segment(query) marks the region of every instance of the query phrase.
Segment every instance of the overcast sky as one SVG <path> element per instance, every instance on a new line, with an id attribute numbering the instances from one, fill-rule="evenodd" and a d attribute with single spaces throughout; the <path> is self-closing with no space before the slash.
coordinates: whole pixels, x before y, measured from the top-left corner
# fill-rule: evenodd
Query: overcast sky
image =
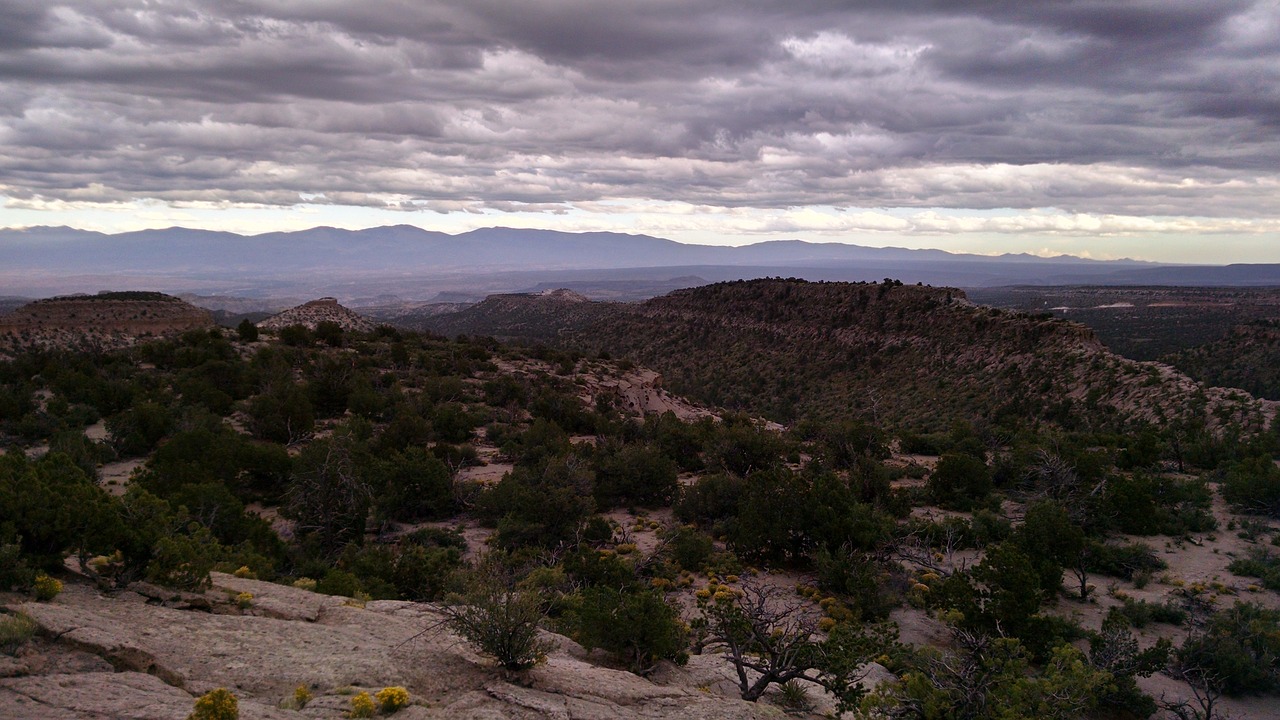
<path id="1" fill-rule="evenodd" d="M 405 223 L 449 232 L 494 225 L 644 232 L 683 241 L 734 244 L 788 238 L 985 252 L 1019 251 L 1202 262 L 1280 262 L 1280 0 L 382 0 L 0 0 L 0 226 L 65 225 L 112 232 L 177 224 L 250 233 L 325 225 L 357 227 Z"/>

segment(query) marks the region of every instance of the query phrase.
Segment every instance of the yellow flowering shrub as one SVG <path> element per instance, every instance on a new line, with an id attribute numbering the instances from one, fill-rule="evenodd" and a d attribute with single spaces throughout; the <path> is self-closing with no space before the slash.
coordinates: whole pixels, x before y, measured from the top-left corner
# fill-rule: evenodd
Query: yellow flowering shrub
<path id="1" fill-rule="evenodd" d="M 248 592 L 240 592 L 235 598 L 237 606 L 241 609 L 246 609 L 251 607 L 254 596 Z"/>
<path id="2" fill-rule="evenodd" d="M 351 706 L 349 717 L 354 718 L 369 718 L 374 716 L 376 709 L 375 702 L 368 692 L 361 692 L 351 698 L 350 702 Z"/>
<path id="3" fill-rule="evenodd" d="M 237 697 L 225 688 L 218 688 L 202 696 L 195 701 L 194 711 L 188 716 L 187 720 L 238 720 L 239 716 Z"/>
<path id="4" fill-rule="evenodd" d="M 35 579 L 34 587 L 35 597 L 37 601 L 50 601 L 63 591 L 63 584 L 58 580 L 40 572 Z"/>
<path id="5" fill-rule="evenodd" d="M 390 687 L 385 687 L 376 694 L 376 698 L 381 709 L 385 713 L 393 713 L 407 706 L 410 701 L 410 696 L 406 688 L 399 686 L 394 686 Z"/>
<path id="6" fill-rule="evenodd" d="M 309 688 L 304 684 L 299 684 L 295 689 L 293 695 L 294 704 L 297 709 L 302 709 L 314 698 Z"/>

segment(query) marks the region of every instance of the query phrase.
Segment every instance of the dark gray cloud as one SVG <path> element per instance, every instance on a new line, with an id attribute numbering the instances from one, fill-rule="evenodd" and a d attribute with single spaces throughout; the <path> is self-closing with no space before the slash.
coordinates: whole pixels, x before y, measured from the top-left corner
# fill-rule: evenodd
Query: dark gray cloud
<path id="1" fill-rule="evenodd" d="M 10 0 L 0 5 L 0 195 L 25 201 L 126 202 L 141 200 L 292 205 L 304 200 L 380 207 L 563 210 L 567 205 L 625 199 L 743 208 L 843 207 L 1061 208 L 1070 212 L 1275 217 L 1280 145 L 1280 8 L 1273 0 L 1045 0 L 814 2 L 699 0 L 364 0 Z"/>

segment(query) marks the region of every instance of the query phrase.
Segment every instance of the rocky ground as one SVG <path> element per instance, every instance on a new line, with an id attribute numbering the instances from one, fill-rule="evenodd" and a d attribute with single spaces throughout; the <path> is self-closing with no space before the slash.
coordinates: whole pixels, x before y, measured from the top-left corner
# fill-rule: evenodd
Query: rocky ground
<path id="1" fill-rule="evenodd" d="M 40 625 L 40 637 L 23 648 L 16 658 L 0 657 L 0 718 L 59 720 L 171 720 L 185 718 L 198 695 L 223 686 L 237 695 L 243 720 L 344 717 L 354 694 L 394 685 L 408 688 L 414 703 L 394 716 L 403 720 L 533 718 L 584 720 L 627 718 L 777 718 L 783 711 L 765 701 L 754 705 L 734 698 L 728 667 L 718 656 L 695 656 L 686 668 L 663 667 L 652 680 L 597 664 L 599 659 L 564 637 L 548 635 L 560 645 L 545 662 L 522 676 L 508 675 L 474 652 L 456 636 L 438 626 L 441 616 L 429 605 L 395 601 L 358 602 L 264 582 L 215 573 L 213 589 L 195 596 L 142 585 L 114 594 L 104 594 L 88 582 L 68 581 L 66 590 L 51 602 L 36 603 L 8 595 L 7 610 L 29 614 Z M 290 700 L 299 684 L 307 686 L 315 697 L 304 708 L 294 709 Z M 242 611 L 233 600 L 242 591 L 254 594 L 251 606 Z"/>

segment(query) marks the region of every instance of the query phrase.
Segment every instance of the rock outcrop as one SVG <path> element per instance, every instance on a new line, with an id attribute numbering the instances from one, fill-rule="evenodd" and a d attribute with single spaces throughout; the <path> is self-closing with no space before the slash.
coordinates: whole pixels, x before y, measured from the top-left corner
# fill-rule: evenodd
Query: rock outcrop
<path id="1" fill-rule="evenodd" d="M 333 322 L 346 331 L 367 332 L 374 330 L 374 324 L 369 320 L 339 304 L 335 298 L 323 297 L 289 309 L 270 317 L 258 324 L 259 329 L 278 330 L 287 326 L 301 325 L 313 330 L 322 322 Z"/>
<path id="2" fill-rule="evenodd" d="M 441 617 L 430 605 L 396 601 L 369 602 L 361 607 L 350 600 L 216 573 L 213 588 L 206 593 L 213 612 L 165 607 L 166 600 L 130 592 L 106 597 L 88 584 L 70 584 L 52 603 L 15 603 L 9 608 L 35 618 L 43 637 L 22 668 L 10 669 L 0 681 L 0 718 L 168 720 L 187 716 L 197 696 L 223 686 L 237 695 L 243 720 L 344 717 L 353 693 L 395 685 L 407 687 L 415 703 L 395 716 L 404 720 L 530 718 L 589 720 L 688 718 L 710 720 L 783 716 L 775 706 L 746 703 L 707 686 L 709 656 L 690 669 L 668 668 L 661 684 L 590 662 L 586 652 L 570 640 L 551 635 L 561 646 L 543 663 L 518 678 L 504 674 L 440 625 Z M 74 671 L 64 663 L 37 663 L 36 654 L 79 653 L 99 663 L 82 661 Z M 283 709 L 298 684 L 308 685 L 315 697 L 301 712 Z M 253 593 L 252 605 L 242 612 L 231 599 L 240 592 Z"/>

